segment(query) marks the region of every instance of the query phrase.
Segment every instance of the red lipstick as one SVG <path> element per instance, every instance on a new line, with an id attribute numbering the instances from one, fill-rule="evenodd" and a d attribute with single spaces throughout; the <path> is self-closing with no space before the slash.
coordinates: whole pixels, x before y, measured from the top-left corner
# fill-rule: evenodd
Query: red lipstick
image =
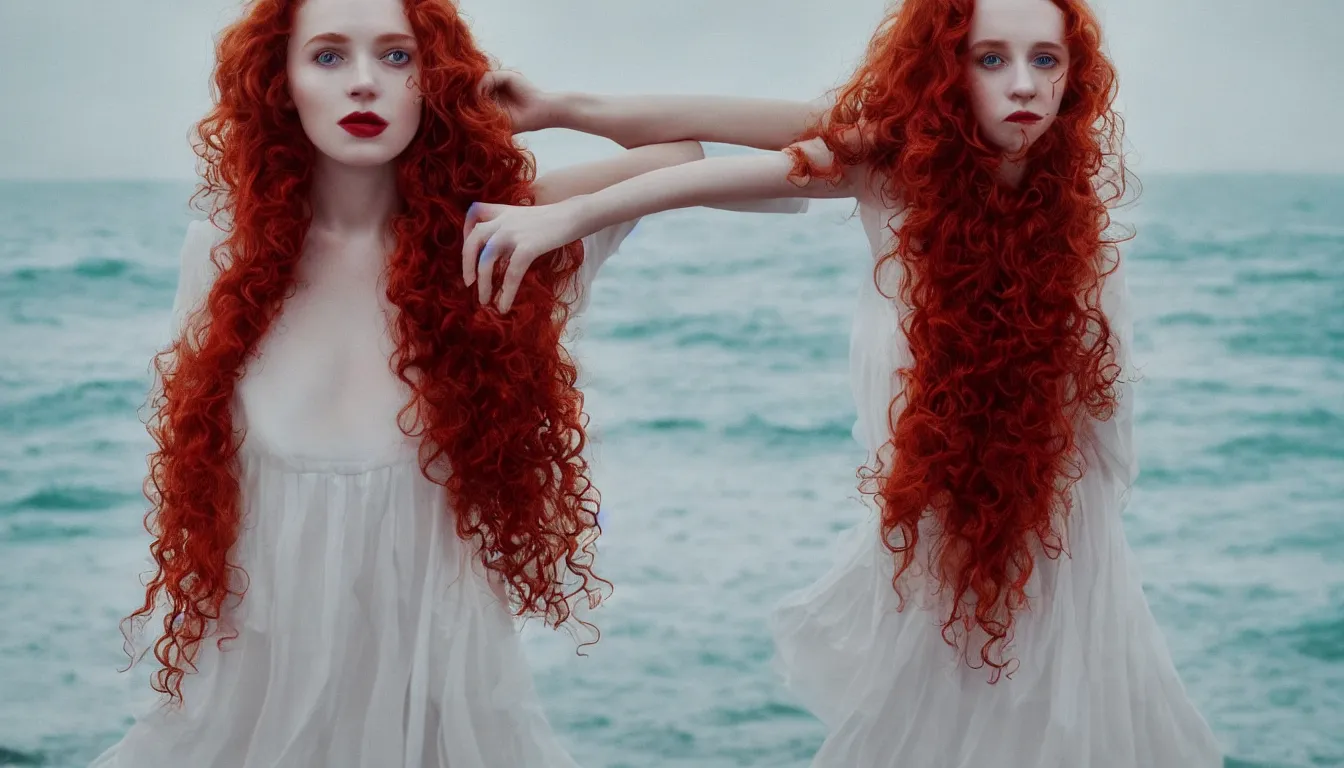
<path id="1" fill-rule="evenodd" d="M 1008 116 L 1004 121 L 1008 122 L 1029 124 L 1039 122 L 1042 118 L 1042 116 L 1026 111 L 1017 111 Z"/>
<path id="2" fill-rule="evenodd" d="M 352 135 L 361 138 L 372 138 L 382 133 L 388 125 L 387 121 L 375 113 L 371 112 L 353 112 L 340 120 L 338 124 Z"/>

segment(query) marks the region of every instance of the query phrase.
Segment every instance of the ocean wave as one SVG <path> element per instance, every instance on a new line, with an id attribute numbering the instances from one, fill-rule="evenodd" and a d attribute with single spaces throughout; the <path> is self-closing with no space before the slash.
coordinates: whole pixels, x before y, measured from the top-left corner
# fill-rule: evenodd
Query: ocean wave
<path id="1" fill-rule="evenodd" d="M 1324 435 L 1320 436 L 1295 432 L 1291 434 L 1275 431 L 1237 437 L 1223 442 L 1210 449 L 1213 454 L 1227 458 L 1257 463 L 1272 460 L 1303 458 L 1317 459 L 1321 458 L 1344 459 L 1344 444 L 1333 441 Z"/>
<path id="2" fill-rule="evenodd" d="M 1344 442 L 1344 414 L 1333 412 L 1320 407 L 1294 410 L 1279 410 L 1249 414 L 1245 417 L 1248 422 L 1277 426 L 1289 426 L 1333 430 L 1337 438 Z"/>
<path id="3" fill-rule="evenodd" d="M 1218 319 L 1206 313 L 1192 312 L 1179 312 L 1161 315 L 1156 318 L 1156 323 L 1160 326 L 1166 327 L 1179 326 L 1193 326 L 1206 327 L 1218 324 Z"/>
<path id="4" fill-rule="evenodd" d="M 606 435 L 636 438 L 642 435 L 652 438 L 680 434 L 719 437 L 737 441 L 775 446 L 807 446 L 811 447 L 842 445 L 850 441 L 854 415 L 798 424 L 775 421 L 752 413 L 740 421 L 712 425 L 701 419 L 685 417 L 666 417 L 630 420 L 612 425 L 603 431 Z"/>
<path id="5" fill-rule="evenodd" d="M 7 282 L 20 283 L 35 283 L 63 276 L 74 276 L 86 279 L 120 278 L 139 268 L 137 264 L 124 259 L 108 258 L 94 258 L 63 265 L 23 266 L 9 270 L 0 274 Z"/>
<path id="6" fill-rule="evenodd" d="M 1136 483 L 1140 487 L 1154 489 L 1160 488 L 1167 489 L 1198 487 L 1220 487 L 1227 482 L 1226 473 L 1206 467 L 1186 466 L 1175 468 L 1151 462 L 1147 466 L 1142 466 Z"/>
<path id="7" fill-rule="evenodd" d="M 1310 322 L 1276 322 L 1267 318 L 1262 328 L 1233 334 L 1226 337 L 1225 342 L 1229 351 L 1235 353 L 1301 358 L 1325 358 L 1344 361 L 1344 329 L 1337 330 L 1313 328 Z"/>
<path id="8" fill-rule="evenodd" d="M 1319 618 L 1306 619 L 1290 625 L 1249 627 L 1227 638 L 1224 643 L 1246 649 L 1255 649 L 1265 657 L 1282 659 L 1296 655 L 1315 661 L 1331 663 L 1344 662 L 1344 614 L 1340 613 L 1341 607 L 1337 606 L 1332 615 Z"/>
<path id="9" fill-rule="evenodd" d="M 752 723 L 773 721 L 783 719 L 808 719 L 811 715 L 807 711 L 795 705 L 771 700 L 752 706 L 737 708 L 718 708 L 712 711 L 709 716 L 713 721 L 723 726 L 734 727 Z"/>
<path id="10" fill-rule="evenodd" d="M 1262 270 L 1246 270 L 1237 272 L 1234 277 L 1236 283 L 1249 286 L 1295 284 L 1321 284 L 1330 282 L 1334 278 L 1316 269 L 1292 269 L 1284 270 L 1264 269 Z"/>
<path id="11" fill-rule="evenodd" d="M 1194 233 L 1180 231 L 1170 226 L 1156 225 L 1142 230 L 1143 237 L 1135 247 L 1133 257 L 1139 261 L 1175 264 L 1221 259 L 1237 262 L 1262 262 L 1268 267 L 1307 253 L 1322 251 L 1337 251 L 1344 247 L 1344 229 L 1311 225 L 1283 226 L 1253 230 L 1226 229 Z M 1266 259 L 1267 254 L 1276 254 L 1278 259 Z M 1310 270 L 1288 270 L 1292 272 L 1306 272 Z"/>
<path id="12" fill-rule="evenodd" d="M 49 266 L 23 266 L 0 273 L 0 298 L 16 299 L 49 297 L 54 298 L 76 294 L 83 300 L 103 296 L 108 301 L 125 302 L 124 292 L 130 289 L 140 293 L 150 292 L 165 295 L 171 301 L 171 291 L 176 287 L 177 269 L 152 268 L 131 260 L 111 258 L 94 258 L 63 265 Z"/>
<path id="13" fill-rule="evenodd" d="M 18 433 L 63 426 L 99 418 L 112 417 L 120 418 L 130 414 L 136 414 L 147 399 L 148 381 L 129 379 L 115 380 L 99 380 L 82 382 L 0 406 L 0 430 Z"/>
<path id="14" fill-rule="evenodd" d="M 753 414 L 743 421 L 726 427 L 723 432 L 726 436 L 751 439 L 778 444 L 846 444 L 851 439 L 854 416 L 834 418 L 809 424 L 784 424 L 768 420 Z"/>
<path id="15" fill-rule="evenodd" d="M 11 523 L 4 532 L 3 537 L 9 543 L 26 543 L 69 540 L 87 537 L 96 534 L 97 530 L 93 526 L 64 524 L 54 521 L 37 519 Z M 7 765 L 2 760 L 0 766 Z"/>
<path id="16" fill-rule="evenodd" d="M 651 419 L 630 421 L 619 425 L 608 431 L 630 433 L 661 433 L 688 432 L 707 432 L 708 426 L 704 421 L 692 418 L 672 417 Z"/>
<path id="17" fill-rule="evenodd" d="M 0 503 L 0 515 L 32 511 L 64 511 L 93 512 L 111 510 L 141 497 L 137 494 L 84 485 L 48 485 L 16 500 Z"/>
<path id="18" fill-rule="evenodd" d="M 1266 397 L 1275 397 L 1292 396 L 1298 393 L 1297 388 L 1263 384 L 1245 384 L 1240 382 L 1217 379 L 1183 379 L 1171 383 L 1170 387 L 1171 393 L 1194 392 L 1206 394 L 1224 394 L 1247 395 Z M 1159 384 L 1154 382 L 1151 397 L 1165 396 L 1167 393 L 1157 388 Z"/>
<path id="19" fill-rule="evenodd" d="M 46 760 L 42 754 L 37 752 L 25 752 L 0 746 L 0 766 L 42 766 L 46 764 Z"/>
<path id="20" fill-rule="evenodd" d="M 838 321 L 835 328 L 798 328 L 783 318 L 771 314 L 747 317 L 715 315 L 694 317 L 678 316 L 622 322 L 612 325 L 602 336 L 607 339 L 665 343 L 683 349 L 712 347 L 737 353 L 774 357 L 783 353 L 814 361 L 842 361 L 848 357 L 847 325 Z"/>

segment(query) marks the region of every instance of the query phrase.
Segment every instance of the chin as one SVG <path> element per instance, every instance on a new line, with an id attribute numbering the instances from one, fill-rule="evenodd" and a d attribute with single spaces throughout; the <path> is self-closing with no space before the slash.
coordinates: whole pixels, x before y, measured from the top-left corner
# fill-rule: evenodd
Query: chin
<path id="1" fill-rule="evenodd" d="M 351 167 L 375 167 L 385 165 L 395 160 L 396 155 L 383 152 L 378 154 L 364 153 L 360 153 L 356 155 L 344 157 L 337 157 L 338 162 Z"/>
<path id="2" fill-rule="evenodd" d="M 1026 131 L 1020 129 L 1002 134 L 996 142 L 1002 151 L 1009 153 L 1021 153 L 1025 152 L 1041 139 L 1045 132 L 1044 126 L 1030 126 Z"/>
<path id="3" fill-rule="evenodd" d="M 1004 137 L 1000 140 L 995 140 L 994 143 L 999 150 L 1005 154 L 1010 155 L 1024 153 L 1031 145 L 1033 141 L 1029 138 L 1024 138 L 1020 136 L 1013 136 L 1009 137 Z"/>
<path id="4" fill-rule="evenodd" d="M 367 145 L 362 147 L 353 148 L 348 146 L 336 147 L 331 151 L 323 151 L 328 158 L 342 165 L 350 167 L 373 167 L 387 164 L 396 158 L 399 153 L 393 152 L 388 146 Z"/>

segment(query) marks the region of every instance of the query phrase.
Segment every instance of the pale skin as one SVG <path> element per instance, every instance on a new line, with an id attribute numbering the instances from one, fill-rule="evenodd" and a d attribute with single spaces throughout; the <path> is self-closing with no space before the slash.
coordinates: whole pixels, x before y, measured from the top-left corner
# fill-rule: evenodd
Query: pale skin
<path id="1" fill-rule="evenodd" d="M 296 268 L 296 288 L 285 300 L 283 327 L 291 329 L 319 326 L 344 342 L 309 350 L 305 365 L 275 384 L 290 402 L 299 403 L 309 412 L 297 421 L 322 424 L 342 414 L 357 414 L 368 408 L 358 381 L 389 374 L 385 362 L 386 326 L 393 311 L 385 289 L 387 263 L 397 244 L 389 223 L 400 206 L 397 189 L 397 160 L 419 132 L 423 106 L 419 85 L 420 53 L 401 0 L 307 0 L 298 7 L 285 55 L 289 100 L 316 151 L 308 206 L 311 219 Z M 704 157 L 698 142 L 677 142 L 644 146 L 595 163 L 557 170 L 538 179 L 534 193 L 539 203 L 553 204 L 656 169 Z M 354 113 L 366 125 L 344 127 Z M 381 124 L 381 130 L 367 130 L 369 120 Z"/>
<path id="2" fill-rule="evenodd" d="M 393 249 L 388 224 L 397 205 L 395 160 L 416 136 L 423 102 L 418 90 L 419 60 L 414 34 L 400 0 L 308 0 L 299 7 L 286 55 L 291 102 L 317 151 L 310 202 L 312 217 L 304 253 L 306 263 L 319 263 L 329 281 L 334 270 L 363 281 L 382 270 L 383 258 L 369 258 L 374 254 L 385 256 Z M 612 184 L 656 169 L 705 157 L 697 141 L 651 143 L 604 160 L 554 171 L 536 179 L 535 192 L 538 204 L 551 204 L 599 190 Z M 354 112 L 376 114 L 387 126 L 373 138 L 351 135 L 339 122 Z"/>
<path id="3" fill-rule="evenodd" d="M 871 175 L 866 167 L 846 167 L 838 184 L 812 178 L 800 184 L 790 179 L 793 159 L 782 150 L 752 156 L 703 159 L 675 167 L 662 168 L 553 206 L 515 207 L 477 203 L 468 213 L 462 257 L 463 279 L 476 286 L 482 304 L 495 295 L 494 264 L 509 260 L 495 300 L 500 311 L 508 311 L 527 268 L 542 254 L 613 224 L 666 210 L 707 205 L 722 205 L 750 199 L 793 197 L 830 198 L 856 197 L 870 189 Z M 1016 185 L 1025 169 L 1015 158 L 1052 127 L 1067 85 L 1068 53 L 1063 14 L 1050 0 L 978 0 L 972 20 L 965 73 L 973 114 L 986 138 L 1005 153 L 1000 175 L 1006 184 Z M 826 99 L 809 103 L 715 97 L 654 96 L 621 98 L 544 94 L 516 73 L 500 73 L 497 92 L 524 128 L 568 127 L 610 137 L 622 143 L 678 137 L 739 144 L 768 150 L 780 150 L 790 145 L 825 112 Z M 819 166 L 833 165 L 835 157 L 820 139 L 796 145 Z"/>
<path id="4" fill-rule="evenodd" d="M 611 96 L 577 93 L 548 93 L 538 88 L 520 74 L 506 69 L 492 72 L 481 85 L 509 109 L 515 130 L 520 133 L 552 128 L 563 128 L 605 137 L 627 148 L 688 140 L 734 144 L 766 150 L 779 150 L 789 145 L 821 118 L 832 102 L 827 96 L 811 102 L 704 95 L 655 95 Z"/>

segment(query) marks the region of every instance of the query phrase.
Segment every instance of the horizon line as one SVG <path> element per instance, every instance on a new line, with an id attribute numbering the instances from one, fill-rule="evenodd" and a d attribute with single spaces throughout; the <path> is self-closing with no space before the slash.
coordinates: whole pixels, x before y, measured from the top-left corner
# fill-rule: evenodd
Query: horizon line
<path id="1" fill-rule="evenodd" d="M 1324 178 L 1344 176 L 1344 169 L 1334 170 L 1277 169 L 1273 168 L 1223 169 L 1170 168 L 1133 171 L 1138 177 L 1162 176 L 1286 176 Z M 202 178 L 195 176 L 0 176 L 0 184 L 95 183 L 146 183 L 169 184 L 199 184 Z"/>

